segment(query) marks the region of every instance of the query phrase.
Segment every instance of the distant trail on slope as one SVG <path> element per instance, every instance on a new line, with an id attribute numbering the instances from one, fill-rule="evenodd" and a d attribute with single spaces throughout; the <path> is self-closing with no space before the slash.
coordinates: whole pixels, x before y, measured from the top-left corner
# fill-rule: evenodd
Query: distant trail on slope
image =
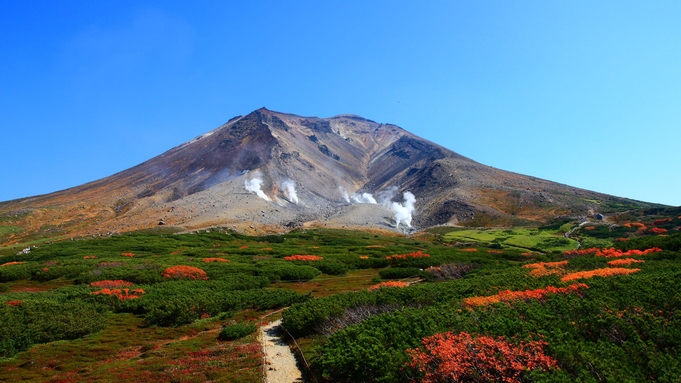
<path id="1" fill-rule="evenodd" d="M 265 379 L 266 383 L 303 383 L 302 374 L 298 368 L 296 359 L 287 343 L 281 338 L 281 326 L 282 320 L 280 319 L 261 327 L 260 332 L 265 358 Z"/>

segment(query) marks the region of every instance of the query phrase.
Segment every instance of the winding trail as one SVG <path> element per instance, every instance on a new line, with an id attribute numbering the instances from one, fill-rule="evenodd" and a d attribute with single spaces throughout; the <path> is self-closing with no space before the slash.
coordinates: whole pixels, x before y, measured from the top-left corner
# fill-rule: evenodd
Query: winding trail
<path id="1" fill-rule="evenodd" d="M 264 358 L 264 374 L 266 383 L 302 383 L 303 381 L 301 372 L 298 367 L 296 359 L 288 345 L 281 336 L 281 326 L 282 320 L 280 319 L 260 327 L 260 338 L 263 346 Z"/>

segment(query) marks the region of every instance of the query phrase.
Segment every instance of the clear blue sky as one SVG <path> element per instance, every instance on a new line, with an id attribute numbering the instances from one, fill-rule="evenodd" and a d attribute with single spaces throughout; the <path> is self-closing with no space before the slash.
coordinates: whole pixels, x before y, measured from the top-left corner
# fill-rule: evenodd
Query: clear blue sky
<path id="1" fill-rule="evenodd" d="M 214 128 L 231 118 L 264 106 L 272 110 L 322 118 L 350 112 L 379 122 L 392 123 L 486 165 L 619 196 L 681 206 L 681 1 L 365 1 L 186 1 L 53 1 L 7 0 L 0 2 L 0 95 L 1 156 L 0 201 L 52 192 L 102 178 L 142 162 Z"/>

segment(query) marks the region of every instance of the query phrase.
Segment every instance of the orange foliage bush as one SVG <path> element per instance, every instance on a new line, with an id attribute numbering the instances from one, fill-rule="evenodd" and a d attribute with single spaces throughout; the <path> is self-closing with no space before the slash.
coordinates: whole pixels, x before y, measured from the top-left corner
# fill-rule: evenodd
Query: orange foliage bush
<path id="1" fill-rule="evenodd" d="M 418 251 L 407 254 L 394 254 L 390 256 L 386 256 L 387 261 L 388 260 L 401 259 L 414 258 L 427 258 L 431 256 L 428 254 L 423 253 L 420 251 Z"/>
<path id="2" fill-rule="evenodd" d="M 501 250 L 487 250 L 487 253 L 492 254 L 503 254 L 503 251 Z"/>
<path id="3" fill-rule="evenodd" d="M 11 261 L 13 262 L 8 262 L 1 265 L 0 266 L 1 267 L 16 265 L 24 264 L 27 262 L 15 261 Z"/>
<path id="4" fill-rule="evenodd" d="M 324 258 L 320 256 L 310 255 L 294 255 L 292 256 L 287 256 L 283 258 L 284 260 L 291 261 L 316 261 L 321 260 Z"/>
<path id="5" fill-rule="evenodd" d="M 230 262 L 230 261 L 224 258 L 217 257 L 213 257 L 211 258 L 203 258 L 203 262 L 207 263 L 216 262 Z"/>
<path id="6" fill-rule="evenodd" d="M 588 226 L 584 228 L 587 231 L 591 231 L 596 229 L 596 227 L 594 226 Z"/>
<path id="7" fill-rule="evenodd" d="M 668 232 L 667 229 L 662 228 L 658 228 L 657 227 L 647 230 L 650 232 L 656 234 L 663 234 Z"/>
<path id="8" fill-rule="evenodd" d="M 632 250 L 624 251 L 613 248 L 600 249 L 598 248 L 591 248 L 579 250 L 564 251 L 564 255 L 584 255 L 593 254 L 597 256 L 610 257 L 635 256 L 646 255 L 651 253 L 663 251 L 661 248 L 654 247 L 644 250 Z"/>
<path id="9" fill-rule="evenodd" d="M 463 252 L 476 252 L 479 250 L 476 248 L 465 248 L 460 250 Z"/>
<path id="10" fill-rule="evenodd" d="M 542 370 L 557 369 L 557 361 L 544 353 L 545 341 L 522 341 L 516 345 L 511 344 L 503 337 L 478 336 L 474 337 L 464 331 L 458 334 L 450 332 L 443 334 L 438 334 L 422 339 L 423 349 L 408 349 L 407 353 L 412 358 L 411 367 L 416 369 L 425 374 L 421 382 L 425 383 L 448 382 L 495 382 L 518 383 L 524 381 L 523 376 L 526 371 L 538 369 Z"/>
<path id="11" fill-rule="evenodd" d="M 616 275 L 625 275 L 634 273 L 640 271 L 640 269 L 613 268 L 612 268 L 604 268 L 600 269 L 597 269 L 586 271 L 577 272 L 568 274 L 561 278 L 561 281 L 565 282 L 574 280 L 579 279 L 586 279 L 598 276 L 601 277 L 608 277 Z"/>
<path id="12" fill-rule="evenodd" d="M 246 249 L 250 246 L 245 245 L 243 246 L 241 246 L 240 249 Z"/>
<path id="13" fill-rule="evenodd" d="M 547 286 L 546 288 L 533 290 L 515 291 L 506 290 L 502 291 L 497 294 L 490 296 L 472 297 L 466 298 L 462 301 L 466 306 L 473 307 L 492 304 L 502 302 L 525 299 L 541 299 L 550 294 L 566 294 L 576 292 L 583 288 L 588 288 L 587 284 L 578 283 L 565 287 L 561 287 Z"/>
<path id="14" fill-rule="evenodd" d="M 561 274 L 563 271 L 563 267 L 567 265 L 569 261 L 560 261 L 558 262 L 541 262 L 523 265 L 523 268 L 528 268 L 533 269 L 529 272 L 531 276 L 538 277 L 550 275 Z"/>
<path id="15" fill-rule="evenodd" d="M 208 280 L 208 277 L 205 271 L 197 267 L 180 265 L 181 266 L 172 266 L 165 269 L 162 275 L 164 278 L 179 279 L 204 280 Z"/>
<path id="16" fill-rule="evenodd" d="M 130 252 L 123 252 L 119 255 L 123 256 L 128 257 L 134 257 L 134 253 Z"/>
<path id="17" fill-rule="evenodd" d="M 23 302 L 24 301 L 18 300 L 10 300 L 5 302 L 6 305 L 15 306 L 20 306 Z"/>
<path id="18" fill-rule="evenodd" d="M 85 259 L 94 259 L 98 258 L 94 255 L 88 255 L 83 257 Z"/>
<path id="19" fill-rule="evenodd" d="M 139 298 L 141 295 L 146 294 L 144 290 L 139 288 L 137 289 L 131 290 L 127 288 L 117 289 L 104 288 L 103 290 L 90 293 L 93 295 L 109 295 L 117 297 L 120 300 L 126 300 Z"/>
<path id="20" fill-rule="evenodd" d="M 642 263 L 646 261 L 642 260 L 639 260 L 631 258 L 627 258 L 623 259 L 618 259 L 607 262 L 609 266 L 622 266 L 629 265 L 635 263 Z"/>
<path id="21" fill-rule="evenodd" d="M 399 281 L 385 281 L 387 282 L 382 282 L 376 285 L 370 286 L 368 289 L 371 291 L 376 290 L 382 288 L 391 288 L 395 287 L 400 288 L 408 287 L 410 283 Z"/>
<path id="22" fill-rule="evenodd" d="M 360 259 L 365 259 L 363 260 L 369 259 L 369 256 L 359 256 Z"/>
<path id="23" fill-rule="evenodd" d="M 97 281 L 90 283 L 91 288 L 92 287 L 107 288 L 114 288 L 129 287 L 134 285 L 134 283 L 122 280 L 104 280 L 100 281 Z"/>
<path id="24" fill-rule="evenodd" d="M 623 226 L 631 228 L 632 227 L 644 228 L 646 227 L 643 223 L 637 222 L 633 222 L 631 223 L 625 223 Z"/>

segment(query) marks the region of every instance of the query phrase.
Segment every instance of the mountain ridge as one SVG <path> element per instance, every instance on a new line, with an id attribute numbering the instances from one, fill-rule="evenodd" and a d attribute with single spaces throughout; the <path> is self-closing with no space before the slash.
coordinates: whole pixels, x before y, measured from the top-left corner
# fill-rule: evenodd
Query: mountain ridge
<path id="1" fill-rule="evenodd" d="M 133 167 L 101 179 L 54 193 L 0 203 L 0 217 L 19 211 L 27 211 L 18 222 L 24 234 L 14 236 L 14 240 L 40 233 L 50 235 L 97 235 L 148 228 L 161 224 L 187 229 L 224 224 L 238 230 L 277 232 L 304 225 L 348 226 L 394 229 L 397 224 L 392 203 L 400 204 L 405 192 L 414 193 L 416 201 L 413 211 L 414 226 L 421 228 L 443 224 L 509 224 L 526 222 L 542 222 L 557 216 L 589 215 L 628 208 L 654 206 L 647 203 L 607 195 L 486 166 L 392 124 L 382 124 L 356 115 L 344 114 L 328 118 L 306 117 L 260 108 L 246 115 L 234 117 L 219 127 Z M 373 207 L 352 201 L 350 195 L 381 194 L 383 203 Z M 246 185 L 256 178 L 269 202 L 246 190 Z M 367 217 L 358 219 L 353 214 Z"/>

